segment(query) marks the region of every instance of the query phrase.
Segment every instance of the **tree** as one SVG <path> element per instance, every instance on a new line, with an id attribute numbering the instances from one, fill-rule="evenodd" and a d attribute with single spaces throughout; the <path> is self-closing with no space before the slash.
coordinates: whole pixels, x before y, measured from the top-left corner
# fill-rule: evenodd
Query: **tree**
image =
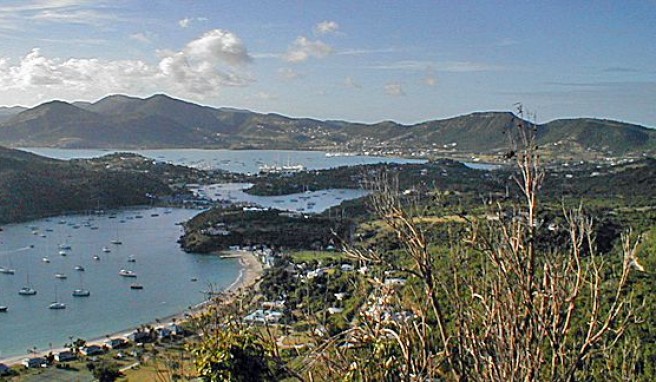
<path id="1" fill-rule="evenodd" d="M 192 319 L 191 324 L 201 336 L 201 340 L 190 344 L 190 349 L 195 361 L 197 373 L 205 380 L 213 382 L 218 381 L 277 381 L 289 375 L 289 371 L 285 366 L 278 351 L 276 343 L 266 326 L 260 327 L 246 324 L 239 318 L 245 314 L 241 309 L 243 296 L 236 296 L 237 301 L 225 301 L 220 297 L 215 298 L 212 305 L 206 310 Z"/>
<path id="2" fill-rule="evenodd" d="M 116 363 L 103 361 L 96 365 L 90 364 L 94 366 L 90 369 L 94 377 L 100 382 L 113 382 L 121 376 L 118 365 Z"/>

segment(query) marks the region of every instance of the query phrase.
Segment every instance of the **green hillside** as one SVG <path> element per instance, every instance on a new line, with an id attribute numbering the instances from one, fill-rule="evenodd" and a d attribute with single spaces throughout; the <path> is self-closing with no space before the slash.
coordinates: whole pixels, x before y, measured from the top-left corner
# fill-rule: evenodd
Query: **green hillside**
<path id="1" fill-rule="evenodd" d="M 276 114 L 263 114 L 242 110 L 202 106 L 159 94 L 144 99 L 114 94 L 94 103 L 52 101 L 27 110 L 13 108 L 4 110 L 0 126 L 0 144 L 11 146 L 85 147 L 94 148 L 177 148 L 268 149 L 344 151 L 383 155 L 418 155 L 426 157 L 451 156 L 465 157 L 482 155 L 492 159 L 513 146 L 515 126 L 521 121 L 511 112 L 481 112 L 440 120 L 434 120 L 412 125 L 404 125 L 391 121 L 368 124 L 289 117 Z M 656 130 L 616 121 L 581 118 L 557 120 L 537 126 L 538 142 L 549 157 L 585 159 L 597 159 L 608 156 L 643 155 L 654 156 L 656 152 Z"/>

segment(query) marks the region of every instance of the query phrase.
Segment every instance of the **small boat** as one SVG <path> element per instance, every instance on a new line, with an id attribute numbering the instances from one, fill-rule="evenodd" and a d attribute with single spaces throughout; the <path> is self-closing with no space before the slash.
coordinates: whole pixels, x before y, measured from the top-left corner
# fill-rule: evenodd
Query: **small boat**
<path id="1" fill-rule="evenodd" d="M 94 260 L 99 261 L 100 259 L 101 258 L 97 255 L 94 255 L 93 258 Z"/>
<path id="2" fill-rule="evenodd" d="M 90 295 L 90 291 L 85 289 L 75 289 L 72 294 L 73 297 L 89 297 Z"/>
<path id="3" fill-rule="evenodd" d="M 7 312 L 8 308 L 7 306 L 1 305 L 0 306 L 0 312 Z"/>
<path id="4" fill-rule="evenodd" d="M 102 250 L 103 252 L 108 253 L 112 251 L 107 247 L 103 247 Z"/>
<path id="5" fill-rule="evenodd" d="M 30 287 L 24 287 L 19 290 L 18 294 L 24 296 L 33 296 L 37 294 L 37 291 L 34 289 Z"/>
<path id="6" fill-rule="evenodd" d="M 60 250 L 59 253 L 59 255 L 63 256 L 67 256 L 67 255 L 66 251 L 62 250 Z"/>
<path id="7" fill-rule="evenodd" d="M 137 278 L 137 274 L 134 271 L 130 270 L 122 269 L 119 271 L 119 275 L 125 277 Z"/>
<path id="8" fill-rule="evenodd" d="M 195 277 L 192 277 L 191 280 L 191 282 L 196 282 L 199 280 Z"/>
<path id="9" fill-rule="evenodd" d="M 50 261 L 48 257 L 43 257 L 42 260 L 42 262 L 46 263 L 50 263 Z"/>
<path id="10" fill-rule="evenodd" d="M 56 273 L 55 276 L 55 278 L 62 279 L 67 279 L 67 276 L 65 274 L 61 273 Z"/>
<path id="11" fill-rule="evenodd" d="M 135 257 L 131 255 L 131 256 L 128 257 L 127 262 L 131 263 L 135 263 L 136 262 L 136 258 Z"/>
<path id="12" fill-rule="evenodd" d="M 59 244 L 59 249 L 62 250 L 70 250 L 73 248 L 68 244 Z"/>
<path id="13" fill-rule="evenodd" d="M 132 284 L 131 283 L 130 288 L 136 290 L 140 290 L 144 288 L 143 285 L 139 284 L 138 284 L 134 283 L 136 284 Z"/>
<path id="14" fill-rule="evenodd" d="M 13 269 L 2 267 L 0 267 L 0 274 L 14 275 L 15 274 L 15 270 Z"/>
<path id="15" fill-rule="evenodd" d="M 61 302 L 58 301 L 58 296 L 57 289 L 55 286 L 55 301 L 50 304 L 49 304 L 48 308 L 50 309 L 57 310 L 65 309 L 66 307 L 65 303 Z"/>
<path id="16" fill-rule="evenodd" d="M 78 265 L 74 267 L 74 270 L 79 271 L 85 271 L 85 268 L 83 266 L 79 265 Z"/>
<path id="17" fill-rule="evenodd" d="M 111 244 L 117 245 L 121 245 L 122 243 L 123 242 L 117 239 L 114 240 L 113 241 L 112 239 Z"/>

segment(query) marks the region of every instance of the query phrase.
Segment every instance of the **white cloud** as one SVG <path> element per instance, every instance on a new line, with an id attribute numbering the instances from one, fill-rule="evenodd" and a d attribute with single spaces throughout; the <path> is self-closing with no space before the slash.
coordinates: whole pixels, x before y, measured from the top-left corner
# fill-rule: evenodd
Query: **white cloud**
<path id="1" fill-rule="evenodd" d="M 236 35 L 228 31 L 216 29 L 208 32 L 197 39 L 190 42 L 180 51 L 161 51 L 159 63 L 152 65 L 140 60 L 104 60 L 92 58 L 73 58 L 65 60 L 43 56 L 39 49 L 35 48 L 17 63 L 13 65 L 5 58 L 0 58 L 0 93 L 10 93 L 21 92 L 32 94 L 39 92 L 49 92 L 51 96 L 75 92 L 77 98 L 81 97 L 102 96 L 114 92 L 137 93 L 152 91 L 163 91 L 201 99 L 206 96 L 217 94 L 221 88 L 228 86 L 245 86 L 253 80 L 244 71 L 244 66 L 251 61 L 245 46 Z"/>
<path id="2" fill-rule="evenodd" d="M 480 72 L 499 71 L 506 70 L 507 68 L 497 65 L 480 62 L 462 61 L 448 61 L 442 62 L 420 61 L 405 60 L 369 66 L 370 69 L 392 70 L 424 71 L 426 67 L 430 67 L 439 72 L 454 72 L 458 73 L 473 72 Z"/>
<path id="3" fill-rule="evenodd" d="M 191 18 L 186 17 L 178 21 L 178 25 L 183 28 L 187 28 L 191 26 L 192 23 L 199 22 L 204 22 L 209 20 L 205 17 L 201 17 Z"/>
<path id="4" fill-rule="evenodd" d="M 130 35 L 129 38 L 136 41 L 143 43 L 148 44 L 152 43 L 152 41 L 150 37 L 149 37 L 147 33 L 139 32 L 140 33 L 135 33 Z"/>
<path id="5" fill-rule="evenodd" d="M 135 85 L 147 78 L 152 78 L 155 74 L 155 69 L 140 61 L 106 61 L 95 59 L 75 59 L 61 60 L 44 57 L 37 47 L 20 60 L 18 65 L 10 66 L 5 59 L 0 74 L 0 83 L 5 91 L 20 92 L 50 91 L 54 93 L 60 90 L 76 89 L 81 93 L 92 91 L 104 93 L 128 90 L 132 89 L 131 85 Z"/>
<path id="6" fill-rule="evenodd" d="M 80 0 L 27 0 L 15 1 L 5 0 L 0 5 L 0 28 L 5 29 L 17 30 L 26 27 L 25 21 L 35 22 L 41 24 L 48 23 L 83 24 L 81 25 L 101 26 L 118 22 L 124 20 L 111 10 L 112 2 L 101 0 L 96 1 Z"/>
<path id="7" fill-rule="evenodd" d="M 179 19 L 178 23 L 180 27 L 185 28 L 189 27 L 190 24 L 192 20 L 189 18 L 185 18 L 180 20 Z"/>
<path id="8" fill-rule="evenodd" d="M 303 36 L 299 36 L 294 42 L 284 57 L 285 62 L 297 63 L 306 61 L 310 58 L 322 58 L 332 53 L 333 50 L 331 46 L 319 40 L 312 41 Z"/>
<path id="9" fill-rule="evenodd" d="M 337 32 L 339 28 L 339 24 L 334 21 L 324 21 L 317 24 L 314 29 L 315 33 L 321 35 L 326 34 L 333 33 Z"/>
<path id="10" fill-rule="evenodd" d="M 279 76 L 285 80 L 293 80 L 304 77 L 303 76 L 303 75 L 295 70 L 291 68 L 280 68 L 278 71 Z"/>
<path id="11" fill-rule="evenodd" d="M 195 94 L 210 94 L 225 86 L 244 86 L 251 80 L 235 70 L 252 61 L 252 59 L 240 39 L 232 32 L 216 29 L 207 32 L 199 38 L 188 43 L 182 51 L 176 52 L 161 52 L 162 59 L 158 66 L 160 72 L 157 76 L 170 80 L 180 89 Z"/>
<path id="12" fill-rule="evenodd" d="M 405 96 L 406 94 L 401 84 L 397 82 L 390 82 L 392 83 L 387 83 L 384 87 L 385 93 L 388 95 L 396 97 L 401 96 Z"/>

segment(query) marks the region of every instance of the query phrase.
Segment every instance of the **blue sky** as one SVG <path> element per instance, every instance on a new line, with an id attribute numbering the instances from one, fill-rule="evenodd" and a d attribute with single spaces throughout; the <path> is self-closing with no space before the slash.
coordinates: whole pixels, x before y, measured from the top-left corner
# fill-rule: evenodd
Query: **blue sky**
<path id="1" fill-rule="evenodd" d="M 33 106 L 52 99 L 93 101 L 114 93 L 145 97 L 159 92 L 205 105 L 234 107 L 293 116 L 368 122 L 391 120 L 407 124 L 481 111 L 511 110 L 516 102 L 523 102 L 541 122 L 559 118 L 582 117 L 608 118 L 656 127 L 656 1 L 340 1 L 309 1 L 75 0 L 1 0 L 0 5 L 0 105 Z"/>

